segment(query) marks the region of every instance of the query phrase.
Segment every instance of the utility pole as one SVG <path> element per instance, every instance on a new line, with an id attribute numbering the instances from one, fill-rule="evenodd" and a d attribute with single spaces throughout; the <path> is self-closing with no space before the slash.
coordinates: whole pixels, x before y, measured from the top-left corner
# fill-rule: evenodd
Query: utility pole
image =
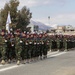
<path id="1" fill-rule="evenodd" d="M 48 21 L 50 26 L 50 16 L 48 16 Z"/>
<path id="2" fill-rule="evenodd" d="M 50 53 L 52 51 L 51 48 L 52 44 L 52 40 L 50 38 Z M 48 22 L 50 26 L 50 16 L 48 16 Z"/>

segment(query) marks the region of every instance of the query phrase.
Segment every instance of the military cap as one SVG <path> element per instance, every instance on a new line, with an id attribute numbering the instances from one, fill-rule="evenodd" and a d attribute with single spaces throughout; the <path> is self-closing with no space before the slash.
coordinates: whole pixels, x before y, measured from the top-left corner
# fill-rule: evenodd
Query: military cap
<path id="1" fill-rule="evenodd" d="M 32 35 L 35 37 L 38 35 L 35 33 Z"/>
<path id="2" fill-rule="evenodd" d="M 30 34 L 30 37 L 33 37 L 33 34 Z"/>
<path id="3" fill-rule="evenodd" d="M 64 35 L 64 38 L 68 38 L 68 35 Z"/>
<path id="4" fill-rule="evenodd" d="M 21 32 L 20 29 L 17 29 L 16 32 Z"/>
<path id="5" fill-rule="evenodd" d="M 2 32 L 5 32 L 5 29 L 2 29 Z"/>
<path id="6" fill-rule="evenodd" d="M 26 38 L 29 38 L 29 34 L 26 34 Z"/>
<path id="7" fill-rule="evenodd" d="M 11 36 L 11 33 L 8 33 L 8 36 Z"/>
<path id="8" fill-rule="evenodd" d="M 44 36 L 48 36 L 47 32 L 46 34 L 45 32 Z"/>
<path id="9" fill-rule="evenodd" d="M 60 36 L 61 35 L 57 35 L 58 39 Z"/>
<path id="10" fill-rule="evenodd" d="M 43 35 L 41 34 L 39 34 L 39 36 L 41 39 Z"/>

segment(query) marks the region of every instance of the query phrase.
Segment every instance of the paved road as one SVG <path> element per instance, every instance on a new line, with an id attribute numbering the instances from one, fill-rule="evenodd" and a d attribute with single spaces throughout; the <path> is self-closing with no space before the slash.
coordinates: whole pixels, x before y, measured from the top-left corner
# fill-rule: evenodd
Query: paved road
<path id="1" fill-rule="evenodd" d="M 17 65 L 13 63 L 14 64 L 10 64 L 4 65 L 5 66 L 0 65 L 0 75 L 75 75 L 75 51 L 71 51 L 67 52 L 59 52 L 51 53 L 48 55 L 48 59 L 40 61 L 39 59 L 39 61 L 28 64 L 23 65 L 22 63 L 20 66 L 17 66 Z"/>

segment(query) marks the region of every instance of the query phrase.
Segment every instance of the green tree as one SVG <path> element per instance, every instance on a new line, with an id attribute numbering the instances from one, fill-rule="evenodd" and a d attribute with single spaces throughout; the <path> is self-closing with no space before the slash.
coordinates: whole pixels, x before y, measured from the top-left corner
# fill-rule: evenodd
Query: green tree
<path id="1" fill-rule="evenodd" d="M 20 10 L 19 9 L 18 14 L 16 20 L 17 18 L 17 27 L 15 28 L 21 28 L 22 30 L 28 30 L 30 28 L 27 29 L 27 26 L 30 22 L 31 16 L 32 18 L 32 13 L 30 13 L 30 10 L 25 7 L 27 6 L 25 6 Z"/>
<path id="2" fill-rule="evenodd" d="M 47 29 L 46 32 L 47 33 L 51 32 Z"/>
<path id="3" fill-rule="evenodd" d="M 22 30 L 28 30 L 27 27 L 27 26 L 29 23 L 32 16 L 32 12 L 31 14 L 30 11 L 25 5 L 21 10 L 18 10 L 18 7 L 20 2 L 17 0 L 11 0 L 7 3 L 6 3 L 3 9 L 1 9 L 1 25 L 4 29 L 5 27 L 8 13 L 9 10 L 10 12 L 12 24 L 11 22 L 10 27 L 12 27 L 14 29 L 18 29 L 18 28 Z"/>
<path id="4" fill-rule="evenodd" d="M 7 11 L 9 11 L 9 7 L 7 3 L 6 3 L 3 10 L 2 8 L 1 11 L 1 22 L 2 28 L 4 28 L 6 23 L 7 15 Z"/>

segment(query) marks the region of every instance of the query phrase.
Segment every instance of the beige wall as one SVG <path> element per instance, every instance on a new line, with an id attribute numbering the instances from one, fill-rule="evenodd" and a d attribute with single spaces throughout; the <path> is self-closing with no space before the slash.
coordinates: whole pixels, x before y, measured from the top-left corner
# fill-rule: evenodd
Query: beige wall
<path id="1" fill-rule="evenodd" d="M 60 34 L 65 35 L 75 35 L 75 31 L 70 31 L 72 32 L 63 32 Z M 54 35 L 59 33 L 47 33 L 50 35 Z"/>

